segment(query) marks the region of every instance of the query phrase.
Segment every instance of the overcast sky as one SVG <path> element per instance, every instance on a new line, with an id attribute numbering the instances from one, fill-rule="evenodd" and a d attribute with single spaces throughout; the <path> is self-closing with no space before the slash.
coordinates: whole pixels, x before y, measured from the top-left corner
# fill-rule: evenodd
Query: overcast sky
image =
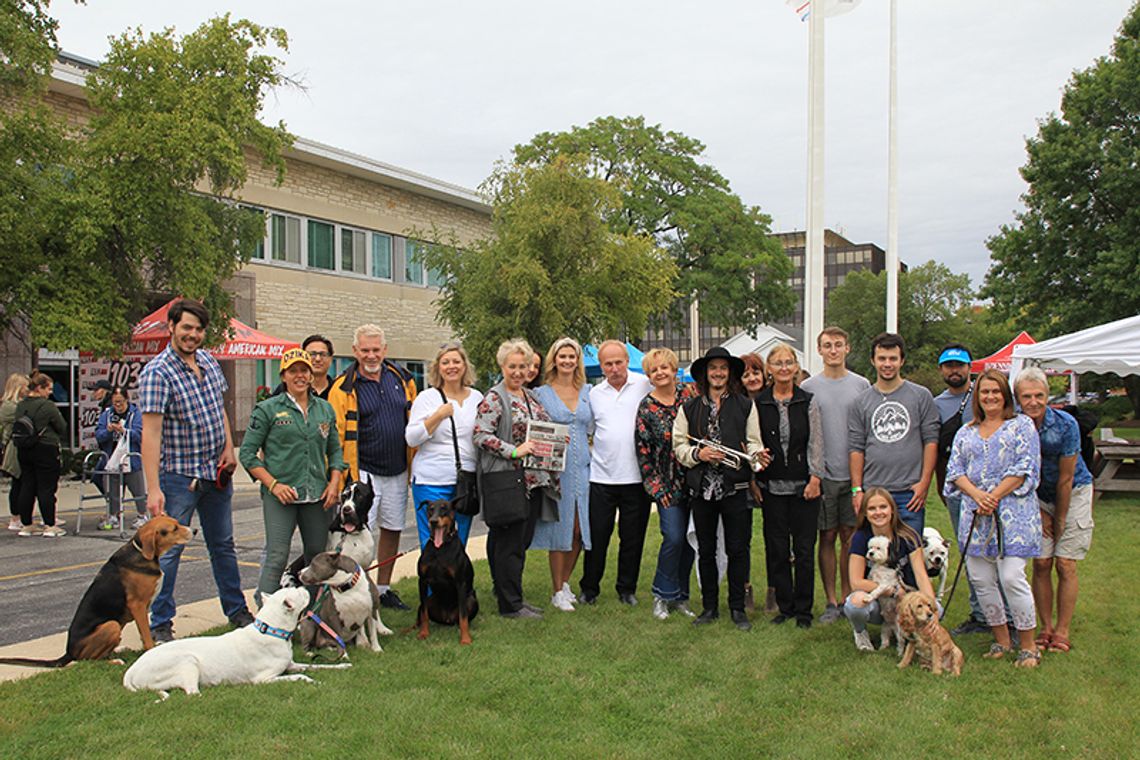
<path id="1" fill-rule="evenodd" d="M 284 70 L 305 82 L 304 92 L 284 90 L 270 97 L 266 119 L 281 119 L 297 134 L 474 189 L 496 161 L 540 131 L 560 131 L 605 115 L 637 115 L 700 140 L 707 146 L 705 159 L 729 179 L 739 196 L 773 216 L 773 230 L 803 229 L 805 217 L 807 25 L 781 0 L 577 0 L 573 2 L 355 0 L 250 2 L 89 0 L 86 6 L 58 0 L 51 10 L 60 21 L 59 41 L 66 51 L 99 60 L 107 53 L 107 38 L 137 25 L 150 32 L 170 25 L 183 34 L 220 12 L 284 28 L 292 39 Z M 984 240 L 1011 219 L 1025 187 L 1017 172 L 1025 159 L 1024 138 L 1035 133 L 1037 120 L 1059 107 L 1061 91 L 1072 72 L 1106 53 L 1131 0 L 899 0 L 900 256 L 913 265 L 935 258 L 980 284 L 989 263 Z M 855 241 L 886 245 L 887 67 L 889 0 L 864 0 L 855 11 L 826 21 L 827 71 L 826 224 Z"/>

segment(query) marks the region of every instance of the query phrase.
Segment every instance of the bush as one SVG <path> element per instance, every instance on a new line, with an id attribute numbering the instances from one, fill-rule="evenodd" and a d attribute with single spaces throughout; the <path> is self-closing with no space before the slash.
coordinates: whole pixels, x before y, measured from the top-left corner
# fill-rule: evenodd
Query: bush
<path id="1" fill-rule="evenodd" d="M 1078 404 L 1078 409 L 1091 411 L 1099 416 L 1101 425 L 1113 423 L 1131 416 L 1132 406 L 1130 399 L 1126 396 L 1112 396 L 1103 401 Z"/>

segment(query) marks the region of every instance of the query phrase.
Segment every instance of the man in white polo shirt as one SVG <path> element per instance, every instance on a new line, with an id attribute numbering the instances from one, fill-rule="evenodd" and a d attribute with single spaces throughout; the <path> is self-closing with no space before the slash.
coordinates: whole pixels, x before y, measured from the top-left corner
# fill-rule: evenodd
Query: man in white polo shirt
<path id="1" fill-rule="evenodd" d="M 650 509 L 649 498 L 643 487 L 636 454 L 635 433 L 637 411 L 640 403 L 653 387 L 646 377 L 628 372 L 629 355 L 624 343 L 608 339 L 599 345 L 598 360 L 606 380 L 590 389 L 590 403 L 595 423 L 590 470 L 590 533 L 592 549 L 585 553 L 579 601 L 588 604 L 596 603 L 605 569 L 607 551 L 616 515 L 618 522 L 619 549 L 616 588 L 620 602 L 633 606 L 637 603 L 635 594 Z"/>

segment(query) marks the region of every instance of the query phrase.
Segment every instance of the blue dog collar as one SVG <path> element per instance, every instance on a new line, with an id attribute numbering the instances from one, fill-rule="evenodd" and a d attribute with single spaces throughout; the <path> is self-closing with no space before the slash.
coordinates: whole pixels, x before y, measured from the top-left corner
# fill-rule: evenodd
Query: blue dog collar
<path id="1" fill-rule="evenodd" d="M 255 619 L 252 626 L 261 633 L 267 635 L 287 641 L 291 640 L 293 635 L 293 631 L 271 626 L 259 619 Z"/>

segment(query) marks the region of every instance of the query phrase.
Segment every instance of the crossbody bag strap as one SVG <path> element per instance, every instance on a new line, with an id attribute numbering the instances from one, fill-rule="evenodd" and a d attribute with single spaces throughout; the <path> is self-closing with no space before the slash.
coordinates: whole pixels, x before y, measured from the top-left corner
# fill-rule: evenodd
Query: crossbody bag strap
<path id="1" fill-rule="evenodd" d="M 457 439 L 457 429 L 454 420 L 454 411 L 449 417 L 453 436 L 453 446 L 456 469 L 458 473 L 462 470 L 458 444 Z M 448 399 L 444 393 L 442 386 L 437 389 L 444 403 L 448 403 Z"/>
<path id="2" fill-rule="evenodd" d="M 970 400 L 973 389 L 973 383 L 964 395 L 963 399 L 957 411 L 957 415 L 961 415 L 964 411 L 965 407 Z"/>

